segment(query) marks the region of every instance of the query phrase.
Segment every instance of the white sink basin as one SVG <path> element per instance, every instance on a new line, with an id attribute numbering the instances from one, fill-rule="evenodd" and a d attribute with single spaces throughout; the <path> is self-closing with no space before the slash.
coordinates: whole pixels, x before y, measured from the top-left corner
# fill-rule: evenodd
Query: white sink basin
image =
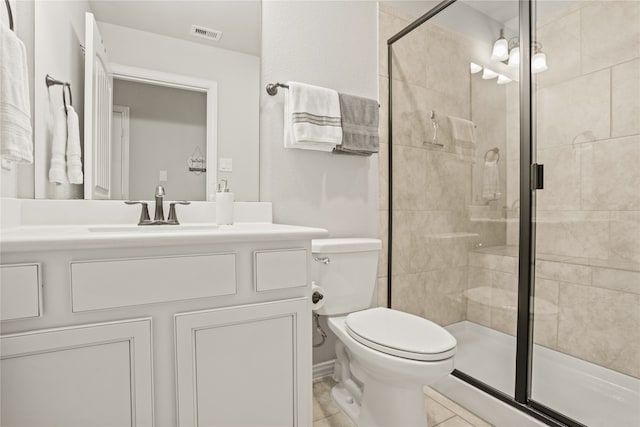
<path id="1" fill-rule="evenodd" d="M 147 225 L 143 226 L 133 225 L 96 226 L 87 228 L 91 232 L 130 232 L 149 233 L 160 232 L 164 233 L 181 232 L 210 231 L 214 230 L 218 228 L 218 224 L 182 224 L 178 225 Z"/>

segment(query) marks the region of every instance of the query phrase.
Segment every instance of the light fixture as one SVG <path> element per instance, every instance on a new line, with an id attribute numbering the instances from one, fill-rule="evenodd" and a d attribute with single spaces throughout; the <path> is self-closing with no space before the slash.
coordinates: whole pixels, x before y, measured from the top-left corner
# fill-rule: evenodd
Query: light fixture
<path id="1" fill-rule="evenodd" d="M 487 80 L 495 78 L 498 76 L 498 73 L 494 71 L 487 68 L 484 68 L 482 76 L 482 79 Z"/>
<path id="2" fill-rule="evenodd" d="M 471 74 L 475 74 L 481 71 L 482 71 L 483 67 L 475 63 L 471 62 L 470 63 L 470 70 Z"/>
<path id="3" fill-rule="evenodd" d="M 542 52 L 542 44 L 535 42 L 531 45 L 533 45 L 534 54 L 531 60 L 531 70 L 534 74 L 542 72 L 547 70 L 548 68 L 546 57 L 545 53 Z"/>
<path id="4" fill-rule="evenodd" d="M 504 36 L 504 29 L 500 29 L 500 36 L 494 43 L 492 51 L 491 59 L 497 61 L 502 61 L 507 60 L 509 56 L 509 52 L 508 43 Z"/>
<path id="5" fill-rule="evenodd" d="M 542 44 L 535 41 L 531 43 L 531 48 L 533 55 L 531 58 L 531 72 L 535 74 L 548 70 L 548 66 L 546 58 L 546 54 L 542 51 Z M 504 61 L 509 68 L 518 68 L 520 61 L 520 57 L 519 40 L 514 37 L 508 42 L 509 48 L 507 57 Z M 495 55 L 496 49 L 495 45 L 491 56 Z"/>
<path id="6" fill-rule="evenodd" d="M 504 75 L 500 74 L 498 75 L 497 84 L 502 85 L 510 83 L 513 80 L 508 77 Z"/>
<path id="7" fill-rule="evenodd" d="M 509 53 L 508 64 L 507 62 L 508 67 L 513 68 L 517 68 L 519 65 L 520 61 L 520 57 L 519 46 L 517 45 L 513 47 L 512 47 Z"/>

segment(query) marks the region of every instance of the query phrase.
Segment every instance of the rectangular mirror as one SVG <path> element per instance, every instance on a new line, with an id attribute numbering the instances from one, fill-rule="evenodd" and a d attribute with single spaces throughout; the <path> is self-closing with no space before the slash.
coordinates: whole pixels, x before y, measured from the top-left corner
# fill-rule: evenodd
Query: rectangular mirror
<path id="1" fill-rule="evenodd" d="M 171 86 L 166 79 L 161 82 L 154 80 L 137 81 L 131 73 L 114 75 L 111 126 L 110 199 L 125 199 L 138 200 L 148 197 L 148 190 L 160 182 L 174 199 L 191 200 L 205 200 L 215 190 L 216 176 L 215 169 L 207 171 L 207 164 L 215 164 L 216 140 L 216 116 L 210 113 L 217 108 L 217 85 L 211 81 L 198 82 L 186 80 L 184 85 L 176 85 L 178 78 L 171 78 Z M 187 82 L 199 86 L 189 86 Z"/>
<path id="2" fill-rule="evenodd" d="M 163 184 L 170 199 L 213 200 L 217 180 L 227 179 L 237 201 L 257 201 L 259 185 L 259 98 L 261 31 L 261 1 L 90 1 L 36 1 L 34 6 L 35 42 L 35 88 L 34 92 L 36 147 L 35 198 L 138 199 L 151 199 L 156 185 Z M 44 83 L 46 75 L 70 84 L 73 95 L 73 107 L 78 114 L 83 158 L 84 184 L 54 183 L 49 181 L 55 125 L 63 108 L 62 86 L 47 87 Z"/>

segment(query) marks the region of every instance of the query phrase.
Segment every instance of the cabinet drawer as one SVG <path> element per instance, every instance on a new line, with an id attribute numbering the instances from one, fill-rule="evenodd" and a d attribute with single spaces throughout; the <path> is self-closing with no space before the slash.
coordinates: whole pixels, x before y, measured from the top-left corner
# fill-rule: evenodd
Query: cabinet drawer
<path id="1" fill-rule="evenodd" d="M 20 264 L 18 265 L 4 265 L 0 266 L 0 320 L 11 320 L 37 317 L 41 316 L 42 299 L 40 281 L 40 264 Z"/>
<path id="2" fill-rule="evenodd" d="M 165 257 L 71 262 L 72 303 L 73 312 L 129 306 L 234 294 L 236 290 L 236 259 L 233 253 Z"/>
<path id="3" fill-rule="evenodd" d="M 254 252 L 254 270 L 256 289 L 258 291 L 265 291 L 305 286 L 307 285 L 307 249 L 292 249 L 290 250 L 258 251 Z"/>

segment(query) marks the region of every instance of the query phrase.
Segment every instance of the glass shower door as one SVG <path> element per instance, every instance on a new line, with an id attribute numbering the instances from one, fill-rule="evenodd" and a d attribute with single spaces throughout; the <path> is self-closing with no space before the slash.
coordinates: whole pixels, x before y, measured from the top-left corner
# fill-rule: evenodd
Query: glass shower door
<path id="1" fill-rule="evenodd" d="M 391 302 L 393 308 L 426 318 L 448 329 L 457 339 L 456 367 L 459 372 L 513 398 L 515 385 L 518 286 L 519 160 L 519 100 L 518 65 L 509 64 L 509 53 L 517 46 L 519 1 L 512 0 L 493 3 L 459 0 L 394 41 L 389 51 L 389 74 L 382 84 L 390 86 L 393 127 L 390 132 L 392 191 L 391 203 L 392 259 L 391 271 L 392 287 Z M 389 31 L 390 36 L 407 27 L 419 16 L 397 8 L 395 2 L 386 2 L 380 12 L 381 32 Z M 494 56 L 494 46 L 499 38 L 502 52 Z"/>
<path id="2" fill-rule="evenodd" d="M 534 405 L 543 406 L 589 426 L 636 426 L 640 424 L 640 169 L 640 1 L 538 1 L 536 5 L 533 46 L 535 137 L 537 162 L 544 164 L 544 190 L 536 191 L 536 254 L 531 398 Z"/>

